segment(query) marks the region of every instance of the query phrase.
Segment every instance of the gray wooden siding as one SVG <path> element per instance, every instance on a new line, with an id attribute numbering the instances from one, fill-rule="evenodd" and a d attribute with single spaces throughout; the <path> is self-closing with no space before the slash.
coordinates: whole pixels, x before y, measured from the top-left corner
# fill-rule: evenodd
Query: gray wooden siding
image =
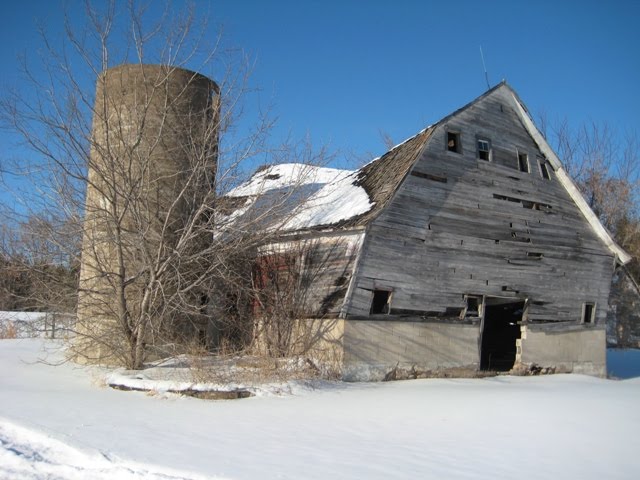
<path id="1" fill-rule="evenodd" d="M 369 225 L 350 298 L 345 307 L 346 317 L 368 317 L 373 288 L 393 288 L 392 312 L 428 317 L 448 314 L 453 321 L 458 310 L 464 306 L 464 294 L 530 299 L 529 320 L 535 322 L 580 321 L 583 302 L 597 302 L 597 323 L 604 322 L 614 260 L 612 254 L 596 236 L 549 166 L 551 180 L 543 179 L 536 160 L 543 155 L 518 118 L 505 89 L 498 90 L 449 118 L 434 131 L 414 167 L 384 211 Z M 477 159 L 476 142 L 478 137 L 490 139 L 492 149 L 492 161 Z M 461 133 L 462 154 L 446 151 L 447 129 Z M 518 171 L 517 151 L 527 153 L 530 166 L 530 174 Z"/>
<path id="2" fill-rule="evenodd" d="M 283 300 L 299 310 L 301 317 L 320 318 L 336 318 L 340 314 L 351 279 L 356 256 L 361 243 L 362 233 L 356 233 L 336 236 L 322 236 L 269 245 L 264 247 L 261 252 L 263 275 L 268 283 L 279 282 L 281 294 L 291 296 Z M 278 271 L 275 276 L 267 270 L 271 269 Z M 265 291 L 269 295 L 274 295 L 266 286 Z"/>

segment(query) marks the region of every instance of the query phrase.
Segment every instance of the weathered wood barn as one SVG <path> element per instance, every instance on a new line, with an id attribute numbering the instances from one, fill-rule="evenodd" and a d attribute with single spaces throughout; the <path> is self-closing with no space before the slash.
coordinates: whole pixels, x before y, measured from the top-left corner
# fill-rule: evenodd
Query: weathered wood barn
<path id="1" fill-rule="evenodd" d="M 417 371 L 445 371 L 449 369 L 502 370 L 550 367 L 556 371 L 605 375 L 605 324 L 611 280 L 617 266 L 629 262 L 629 257 L 613 240 L 593 213 L 535 125 L 516 93 L 504 81 L 462 108 L 415 135 L 357 171 L 338 175 L 315 192 L 289 224 L 290 234 L 279 243 L 264 248 L 263 256 L 300 255 L 301 247 L 315 251 L 296 264 L 298 275 L 308 274 L 303 317 L 319 321 L 327 328 L 314 339 L 338 345 L 345 380 L 381 379 L 395 368 Z"/>

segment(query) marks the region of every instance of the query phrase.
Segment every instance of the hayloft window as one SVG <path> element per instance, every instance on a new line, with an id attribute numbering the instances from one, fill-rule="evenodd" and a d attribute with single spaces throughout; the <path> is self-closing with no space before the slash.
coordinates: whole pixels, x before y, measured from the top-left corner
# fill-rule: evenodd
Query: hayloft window
<path id="1" fill-rule="evenodd" d="M 530 172 L 529 165 L 528 155 L 525 153 L 518 151 L 517 155 L 518 157 L 518 167 L 519 171 L 523 172 L 528 173 Z"/>
<path id="2" fill-rule="evenodd" d="M 482 312 L 483 300 L 482 296 L 472 295 L 465 295 L 466 308 L 464 310 L 464 316 L 467 317 L 477 318 L 482 316 Z"/>
<path id="3" fill-rule="evenodd" d="M 595 304 L 588 302 L 583 304 L 582 313 L 582 324 L 593 324 L 595 321 Z"/>
<path id="4" fill-rule="evenodd" d="M 548 164 L 544 160 L 539 158 L 538 160 L 540 169 L 540 171 L 542 178 L 546 180 L 550 180 L 550 174 Z"/>
<path id="5" fill-rule="evenodd" d="M 490 161 L 490 153 L 491 151 L 490 142 L 488 139 L 478 138 L 477 141 L 477 154 L 479 159 L 487 161 Z"/>
<path id="6" fill-rule="evenodd" d="M 460 140 L 460 132 L 453 132 L 449 131 L 447 134 L 447 150 L 453 152 L 458 153 L 462 153 L 461 145 Z"/>
<path id="7" fill-rule="evenodd" d="M 390 304 L 392 295 L 392 292 L 387 290 L 374 290 L 373 293 L 372 301 L 370 310 L 370 314 L 388 314 L 390 310 Z"/>

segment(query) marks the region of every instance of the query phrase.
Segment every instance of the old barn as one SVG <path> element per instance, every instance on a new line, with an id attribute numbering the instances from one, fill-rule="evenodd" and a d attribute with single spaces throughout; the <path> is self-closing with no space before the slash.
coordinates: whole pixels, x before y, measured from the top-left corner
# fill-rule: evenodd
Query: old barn
<path id="1" fill-rule="evenodd" d="M 276 269 L 280 276 L 264 276 L 264 286 L 296 276 L 296 288 L 305 290 L 298 296 L 300 324 L 312 329 L 304 348 L 331 345 L 340 360 L 345 380 L 381 379 L 395 369 L 419 372 L 498 370 L 549 368 L 557 372 L 576 372 L 602 376 L 606 374 L 605 325 L 611 281 L 615 269 L 630 259 L 602 226 L 531 119 L 523 103 L 509 85 L 503 83 L 354 172 L 322 170 L 322 179 L 314 183 L 316 189 L 288 222 L 286 236 L 262 249 L 262 264 Z M 282 176 L 274 166 L 254 176 L 252 182 L 263 180 L 265 187 Z"/>

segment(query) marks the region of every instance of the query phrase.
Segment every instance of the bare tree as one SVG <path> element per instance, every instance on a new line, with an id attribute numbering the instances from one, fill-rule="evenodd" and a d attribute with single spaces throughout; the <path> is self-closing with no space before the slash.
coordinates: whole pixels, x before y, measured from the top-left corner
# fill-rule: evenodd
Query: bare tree
<path id="1" fill-rule="evenodd" d="M 381 129 L 379 129 L 379 134 L 384 146 L 387 150 L 391 150 L 398 143 L 393 141 L 393 139 L 389 133 Z"/>
<path id="2" fill-rule="evenodd" d="M 238 183 L 238 176 L 256 159 L 265 155 L 270 121 L 262 117 L 248 135 L 236 135 L 234 128 L 248 71 L 221 50 L 219 40 L 207 46 L 205 25 L 200 23 L 193 6 L 185 12 L 175 13 L 169 5 L 159 17 L 132 0 L 122 12 L 115 1 L 99 8 L 86 3 L 87 28 L 80 32 L 67 18 L 65 42 L 58 46 L 44 35 L 45 52 L 41 59 L 44 71 L 35 72 L 25 60 L 24 73 L 32 89 L 28 95 L 22 90 L 8 93 L 0 105 L 3 123 L 20 134 L 35 155 L 13 166 L 13 173 L 25 175 L 32 183 L 19 214 L 48 219 L 44 237 L 64 251 L 58 263 L 70 268 L 81 264 L 77 326 L 72 350 L 77 359 L 91 362 L 118 363 L 137 370 L 149 356 L 174 353 L 190 341 L 211 339 L 211 303 L 222 302 L 217 293 L 224 284 L 247 285 L 245 272 L 259 245 L 278 235 L 278 217 L 294 193 L 265 198 L 251 215 L 233 216 L 242 200 L 225 198 L 224 193 Z M 217 85 L 195 71 L 216 77 Z"/>
<path id="3" fill-rule="evenodd" d="M 336 325 L 332 320 L 338 317 L 340 304 L 346 293 L 350 271 L 355 259 L 354 250 L 346 238 L 292 238 L 287 241 L 262 246 L 254 266 L 252 278 L 253 294 L 252 312 L 255 324 L 253 341 L 257 351 L 264 351 L 269 357 L 283 357 L 297 355 L 306 355 L 313 351 L 314 356 L 333 361 L 335 353 L 333 345 L 339 338 L 334 329 Z M 322 350 L 326 350 L 330 355 L 324 355 Z"/>
<path id="4" fill-rule="evenodd" d="M 608 324 L 608 338 L 620 346 L 636 346 L 640 340 L 637 309 L 640 279 L 640 159 L 639 140 L 636 133 L 621 134 L 605 124 L 592 122 L 574 130 L 566 120 L 558 122 L 550 122 L 543 116 L 540 122 L 550 142 L 563 160 L 565 166 L 590 206 L 604 225 L 613 235 L 618 244 L 631 255 L 632 260 L 615 274 L 612 286 Z"/>
<path id="5" fill-rule="evenodd" d="M 608 230 L 612 232 L 618 243 L 634 255 L 637 264 L 638 238 L 640 219 L 640 148 L 638 136 L 634 133 L 620 134 L 606 124 L 592 122 L 573 129 L 566 120 L 551 123 L 543 116 L 540 123 L 548 139 L 561 158 L 569 174 L 573 177 L 588 203 Z"/>

